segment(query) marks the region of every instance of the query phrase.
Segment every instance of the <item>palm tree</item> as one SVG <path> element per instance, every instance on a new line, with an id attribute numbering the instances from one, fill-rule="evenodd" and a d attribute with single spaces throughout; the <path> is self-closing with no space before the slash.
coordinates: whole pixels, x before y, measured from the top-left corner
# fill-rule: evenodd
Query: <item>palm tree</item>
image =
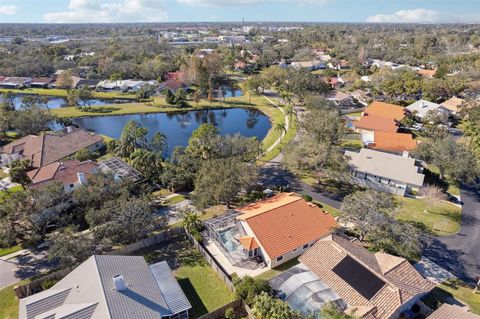
<path id="1" fill-rule="evenodd" d="M 130 164 L 142 174 L 145 178 L 150 179 L 156 179 L 160 175 L 162 171 L 161 158 L 157 153 L 149 151 L 145 149 L 136 149 L 130 156 Z"/>
<path id="2" fill-rule="evenodd" d="M 155 152 L 159 154 L 163 154 L 167 149 L 168 145 L 167 143 L 167 139 L 166 135 L 161 132 L 156 132 L 152 138 L 148 146 L 148 149 L 153 152 Z"/>
<path id="3" fill-rule="evenodd" d="M 275 131 L 280 132 L 282 132 L 286 134 L 287 132 L 286 126 L 285 123 L 277 123 L 275 127 Z"/>
<path id="4" fill-rule="evenodd" d="M 180 212 L 183 217 L 182 219 L 182 223 L 185 228 L 191 233 L 193 232 L 197 232 L 199 230 L 201 223 L 201 221 L 198 215 L 193 210 L 186 208 Z"/>

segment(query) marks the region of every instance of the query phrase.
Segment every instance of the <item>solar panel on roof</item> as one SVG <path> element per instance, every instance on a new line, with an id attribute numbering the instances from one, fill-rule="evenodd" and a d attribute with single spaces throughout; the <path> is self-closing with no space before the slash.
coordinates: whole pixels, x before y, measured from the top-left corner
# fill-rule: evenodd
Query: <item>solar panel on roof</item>
<path id="1" fill-rule="evenodd" d="M 364 297 L 369 300 L 370 300 L 386 283 L 369 270 L 350 256 L 346 256 L 331 270 L 340 277 Z"/>

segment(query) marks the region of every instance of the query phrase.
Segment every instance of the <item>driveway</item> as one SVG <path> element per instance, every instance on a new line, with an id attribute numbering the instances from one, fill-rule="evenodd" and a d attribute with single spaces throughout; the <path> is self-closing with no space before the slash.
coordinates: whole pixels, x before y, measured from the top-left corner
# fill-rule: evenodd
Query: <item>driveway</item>
<path id="1" fill-rule="evenodd" d="M 460 231 L 456 235 L 441 237 L 429 238 L 423 254 L 432 261 L 465 281 L 472 283 L 475 281 L 476 276 L 480 276 L 480 185 L 474 186 L 461 186 L 461 196 L 463 203 L 461 227 Z"/>
<path id="2" fill-rule="evenodd" d="M 46 251 L 35 253 L 31 253 L 27 255 L 21 255 L 8 259 L 8 255 L 0 259 L 0 289 L 15 284 L 20 281 L 35 276 L 52 269 L 52 265 L 46 258 Z"/>
<path id="3" fill-rule="evenodd" d="M 335 208 L 339 209 L 341 205 L 341 199 L 338 195 L 334 195 L 307 184 L 301 181 L 288 171 L 282 168 L 281 163 L 283 156 L 281 153 L 279 155 L 264 165 L 259 170 L 260 182 L 267 187 L 282 186 L 288 186 L 289 190 L 302 194 L 307 194 L 317 201 L 322 202 Z"/>

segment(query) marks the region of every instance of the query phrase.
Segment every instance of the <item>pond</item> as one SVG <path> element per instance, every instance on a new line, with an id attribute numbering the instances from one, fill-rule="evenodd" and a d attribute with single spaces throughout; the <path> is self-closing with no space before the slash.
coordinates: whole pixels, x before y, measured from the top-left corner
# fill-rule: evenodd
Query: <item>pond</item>
<path id="1" fill-rule="evenodd" d="M 214 95 L 218 98 L 224 96 L 225 98 L 234 97 L 239 97 L 244 95 L 243 91 L 239 88 L 235 86 L 223 85 L 221 87 L 214 91 Z"/>
<path id="2" fill-rule="evenodd" d="M 52 96 L 48 96 L 32 95 L 37 99 L 36 103 L 41 107 L 50 109 L 54 109 L 68 106 L 66 98 L 62 97 Z M 88 105 L 93 106 L 106 105 L 116 103 L 114 104 L 129 102 L 128 100 L 123 100 L 101 99 L 88 99 Z M 22 98 L 27 95 L 20 94 L 13 97 L 13 104 L 17 110 L 21 108 L 22 104 Z"/>
<path id="3" fill-rule="evenodd" d="M 194 130 L 204 123 L 210 123 L 215 125 L 223 135 L 232 135 L 238 133 L 247 137 L 257 137 L 260 141 L 266 136 L 271 126 L 268 116 L 257 110 L 253 109 L 231 108 L 232 109 L 212 110 L 203 110 L 178 113 L 162 113 L 107 116 L 76 118 L 72 120 L 73 124 L 82 128 L 115 138 L 119 138 L 126 123 L 131 120 L 135 120 L 148 129 L 150 139 L 154 133 L 159 131 L 167 136 L 168 148 L 168 153 L 172 152 L 175 146 L 186 146 L 191 135 Z"/>

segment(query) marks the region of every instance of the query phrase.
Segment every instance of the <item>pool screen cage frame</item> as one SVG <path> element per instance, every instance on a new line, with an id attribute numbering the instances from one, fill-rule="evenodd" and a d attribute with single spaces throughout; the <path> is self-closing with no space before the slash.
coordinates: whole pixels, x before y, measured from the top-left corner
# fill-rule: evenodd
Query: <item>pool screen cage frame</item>
<path id="1" fill-rule="evenodd" d="M 222 230 L 227 230 L 232 228 L 236 228 L 241 237 L 247 235 L 235 217 L 237 217 L 242 214 L 234 210 L 231 210 L 225 214 L 206 221 L 204 223 L 206 230 L 204 233 L 208 238 L 212 239 L 223 254 L 232 265 L 253 270 L 259 267 L 258 263 L 253 258 L 248 256 L 241 247 L 242 247 L 239 242 L 239 248 L 233 252 L 231 252 L 225 247 L 221 236 Z"/>

